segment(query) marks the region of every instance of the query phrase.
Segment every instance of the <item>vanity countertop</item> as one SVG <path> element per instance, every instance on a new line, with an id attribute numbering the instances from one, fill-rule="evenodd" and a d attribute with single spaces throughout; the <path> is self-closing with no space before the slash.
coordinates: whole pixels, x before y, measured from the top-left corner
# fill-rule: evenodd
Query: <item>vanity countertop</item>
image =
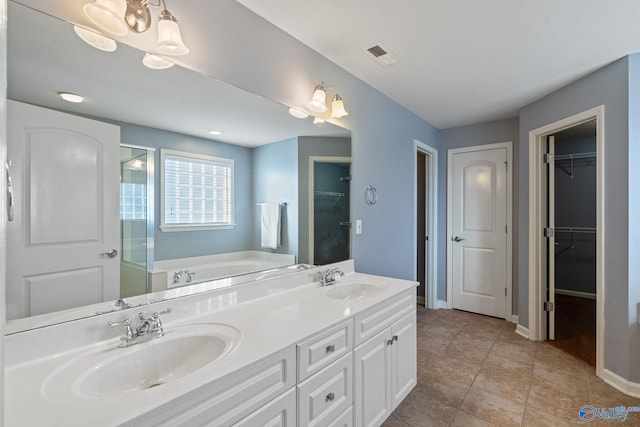
<path id="1" fill-rule="evenodd" d="M 299 274 L 299 286 L 240 303 L 234 303 L 233 292 L 226 294 L 224 298 L 228 300 L 226 306 L 209 312 L 205 309 L 193 310 L 194 298 L 189 301 L 174 300 L 163 305 L 174 307 L 174 312 L 163 318 L 166 330 L 186 324 L 221 323 L 237 329 L 241 335 L 239 343 L 231 353 L 210 366 L 169 384 L 133 393 L 104 396 L 99 398 L 77 397 L 68 392 L 45 387 L 47 379 L 51 374 L 82 354 L 93 351 L 98 347 L 108 345 L 107 351 L 116 355 L 126 349 L 119 349 L 117 337 L 39 358 L 34 358 L 24 363 L 16 363 L 5 368 L 5 423 L 6 427 L 54 425 L 76 426 L 99 425 L 119 425 L 233 373 L 285 348 L 292 346 L 310 336 L 377 304 L 416 286 L 416 282 L 355 273 L 351 262 L 351 271 L 336 284 L 362 282 L 382 285 L 378 293 L 365 298 L 339 299 L 328 298 L 325 294 L 331 287 L 321 287 L 316 283 L 310 283 L 309 274 Z M 210 296 L 204 294 L 197 297 L 196 306 L 207 307 Z M 189 314 L 195 311 L 205 311 L 195 316 Z M 91 328 L 98 325 L 94 319 Z M 261 286 L 258 281 L 251 286 Z M 8 339 L 7 346 L 13 344 Z M 50 333 L 56 333 L 52 327 Z"/>

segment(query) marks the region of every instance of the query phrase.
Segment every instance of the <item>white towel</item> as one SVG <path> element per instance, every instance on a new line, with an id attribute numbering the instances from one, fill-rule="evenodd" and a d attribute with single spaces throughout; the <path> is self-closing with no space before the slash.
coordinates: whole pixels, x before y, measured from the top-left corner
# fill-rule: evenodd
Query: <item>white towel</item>
<path id="1" fill-rule="evenodd" d="M 261 203 L 261 246 L 266 248 L 277 249 L 281 244 L 281 214 L 280 203 Z"/>

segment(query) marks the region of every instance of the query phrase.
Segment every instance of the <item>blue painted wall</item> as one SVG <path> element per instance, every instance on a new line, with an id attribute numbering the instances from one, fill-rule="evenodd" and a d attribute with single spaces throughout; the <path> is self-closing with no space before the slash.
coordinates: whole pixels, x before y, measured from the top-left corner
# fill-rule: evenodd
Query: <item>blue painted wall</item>
<path id="1" fill-rule="evenodd" d="M 251 184 L 253 196 L 252 208 L 254 213 L 253 222 L 252 249 L 276 253 L 293 254 L 298 258 L 298 137 L 285 140 L 261 146 L 253 149 L 253 160 L 252 165 L 253 175 Z M 286 206 L 282 207 L 282 246 L 276 250 L 260 247 L 260 207 L 255 204 L 263 202 L 273 202 L 286 203 Z"/>
<path id="2" fill-rule="evenodd" d="M 636 314 L 630 312 L 629 288 L 631 284 L 628 276 L 630 261 L 629 242 L 629 147 L 629 58 L 625 57 L 523 108 L 520 112 L 520 139 L 523 143 L 519 154 L 520 170 L 519 215 L 519 254 L 518 258 L 519 280 L 519 320 L 522 325 L 528 326 L 529 304 L 528 298 L 529 252 L 528 228 L 529 216 L 528 190 L 529 180 L 529 154 L 528 147 L 529 131 L 600 105 L 605 105 L 604 127 L 605 131 L 605 228 L 606 232 L 605 243 L 605 367 L 624 378 L 634 381 L 640 380 L 640 353 L 630 354 L 629 331 L 638 329 Z"/>

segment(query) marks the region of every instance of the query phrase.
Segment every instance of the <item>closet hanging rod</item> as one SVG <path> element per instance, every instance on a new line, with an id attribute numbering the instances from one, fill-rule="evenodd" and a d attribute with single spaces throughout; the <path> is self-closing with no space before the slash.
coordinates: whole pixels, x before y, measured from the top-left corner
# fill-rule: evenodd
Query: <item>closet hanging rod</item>
<path id="1" fill-rule="evenodd" d="M 319 191 L 315 191 L 315 194 L 319 196 L 339 197 L 344 197 L 345 194 L 341 192 L 333 192 Z"/>
<path id="2" fill-rule="evenodd" d="M 568 154 L 556 155 L 554 156 L 554 160 L 558 161 L 559 160 L 582 159 L 591 158 L 595 158 L 596 156 L 596 152 L 586 152 L 584 153 L 578 153 Z"/>
<path id="3" fill-rule="evenodd" d="M 583 227 L 555 227 L 554 230 L 558 232 L 585 233 L 596 233 L 597 229 L 595 228 Z"/>

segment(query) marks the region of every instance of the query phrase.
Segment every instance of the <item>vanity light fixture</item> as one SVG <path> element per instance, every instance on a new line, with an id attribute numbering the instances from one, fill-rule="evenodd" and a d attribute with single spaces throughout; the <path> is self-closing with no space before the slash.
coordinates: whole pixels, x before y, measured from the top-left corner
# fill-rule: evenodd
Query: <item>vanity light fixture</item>
<path id="1" fill-rule="evenodd" d="M 158 69 L 156 70 L 166 69 L 170 68 L 175 65 L 174 63 L 161 57 L 149 53 L 145 53 L 143 60 L 143 64 L 147 67 L 151 69 Z"/>
<path id="2" fill-rule="evenodd" d="M 300 119 L 304 119 L 308 117 L 310 115 L 307 112 L 293 107 L 292 106 L 289 110 L 289 114 L 294 117 Z"/>
<path id="3" fill-rule="evenodd" d="M 65 92 L 58 92 L 58 96 L 62 98 L 64 100 L 68 102 L 75 103 L 82 103 L 85 99 L 81 96 L 73 93 Z"/>
<path id="4" fill-rule="evenodd" d="M 74 25 L 74 31 L 83 41 L 97 49 L 108 52 L 112 52 L 116 50 L 117 46 L 116 42 L 113 40 L 93 31 L 80 27 Z"/>
<path id="5" fill-rule="evenodd" d="M 177 22 L 176 18 L 166 9 L 165 1 L 161 0 L 164 8 L 159 17 L 158 28 L 158 41 L 154 49 L 159 53 L 170 55 L 185 55 L 190 52 L 189 48 L 183 42 Z"/>
<path id="6" fill-rule="evenodd" d="M 313 95 L 311 99 L 307 104 L 307 108 L 311 111 L 317 113 L 322 113 L 326 112 L 327 108 L 326 103 L 326 94 L 323 83 L 315 86 Z"/>
<path id="7" fill-rule="evenodd" d="M 151 15 L 150 6 L 157 7 L 162 7 L 158 20 L 158 40 L 154 49 L 158 54 L 179 56 L 188 54 L 190 50 L 184 43 L 175 17 L 167 9 L 165 0 L 157 0 L 156 4 L 146 0 L 96 0 L 95 2 L 86 4 L 83 8 L 85 15 L 97 26 L 104 31 L 117 36 L 126 36 L 129 30 L 138 33 L 145 33 L 151 26 Z"/>
<path id="8" fill-rule="evenodd" d="M 84 4 L 83 10 L 86 16 L 96 25 L 101 29 L 111 34 L 118 36 L 123 36 L 127 34 L 128 30 L 123 18 L 127 7 L 127 2 L 124 0 L 97 0 L 93 3 Z"/>
<path id="9" fill-rule="evenodd" d="M 221 131 L 217 130 L 210 130 L 208 133 L 212 135 L 221 135 L 222 133 Z"/>
<path id="10" fill-rule="evenodd" d="M 339 118 L 348 115 L 348 112 L 345 110 L 343 100 L 338 94 L 335 88 L 330 86 L 325 86 L 323 81 L 321 83 L 315 86 L 314 92 L 312 97 L 307 104 L 307 109 L 314 113 L 324 113 L 328 110 L 326 102 L 327 93 L 332 93 L 335 95 L 332 97 L 330 118 Z"/>
<path id="11" fill-rule="evenodd" d="M 313 123 L 314 124 L 320 124 L 325 123 L 325 120 L 321 118 L 317 117 L 315 117 Z"/>
<path id="12" fill-rule="evenodd" d="M 340 118 L 348 115 L 348 112 L 345 110 L 342 98 L 336 93 L 334 97 L 333 98 L 331 105 L 331 112 L 330 117 L 333 118 Z"/>

